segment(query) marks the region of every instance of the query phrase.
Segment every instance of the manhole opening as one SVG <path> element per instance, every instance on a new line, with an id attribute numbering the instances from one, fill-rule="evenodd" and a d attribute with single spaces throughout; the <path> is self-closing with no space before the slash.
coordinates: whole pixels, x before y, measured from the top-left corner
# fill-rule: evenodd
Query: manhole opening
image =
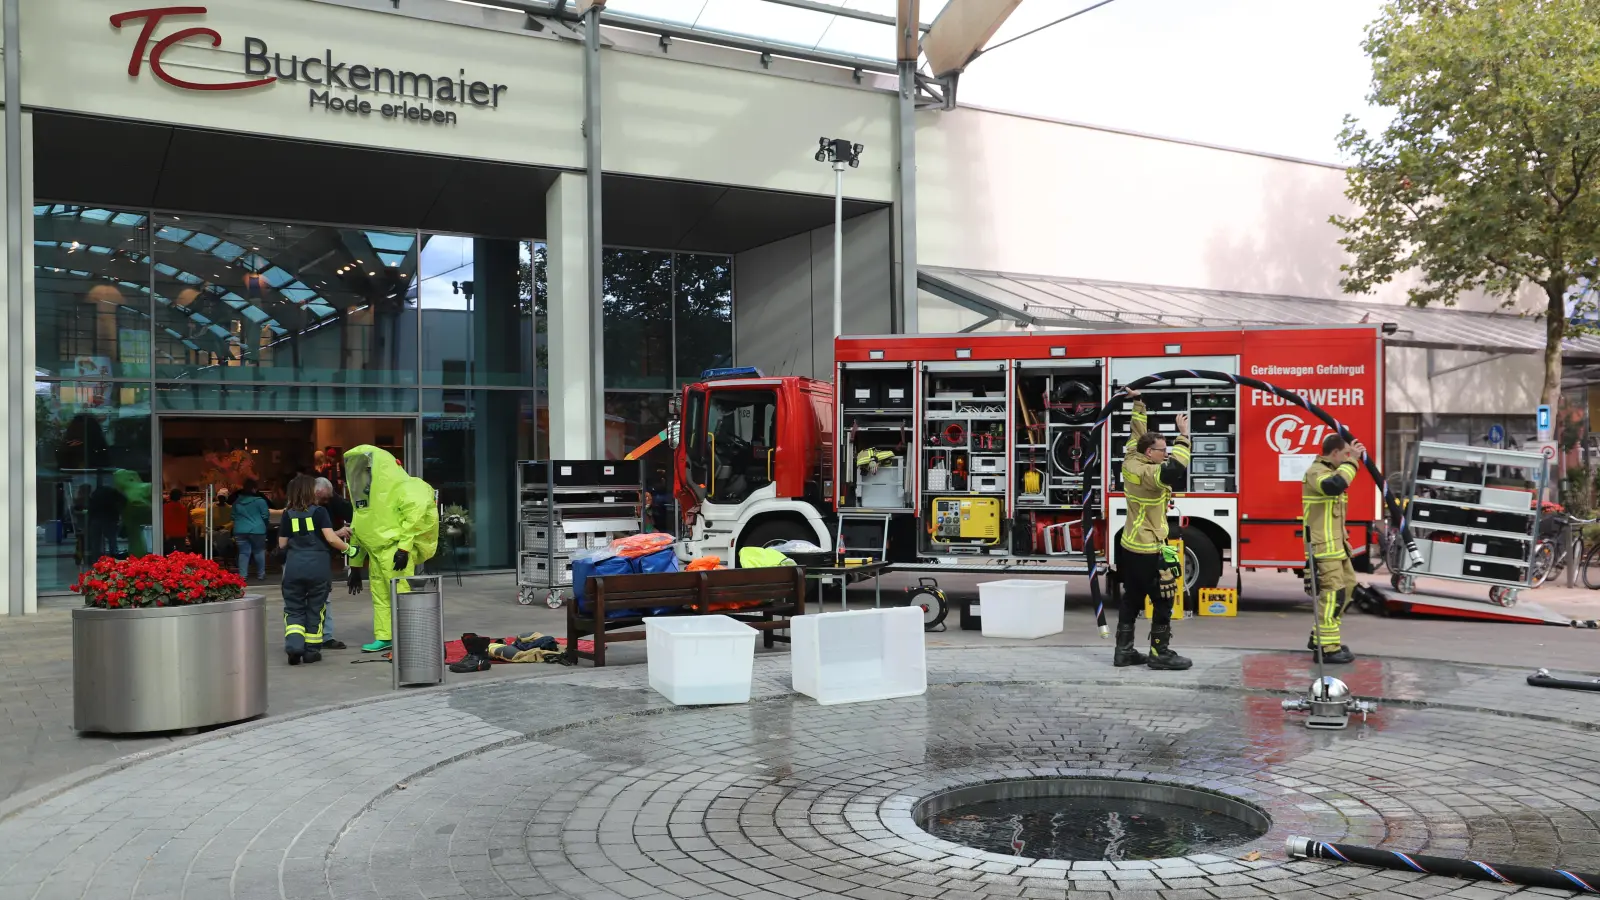
<path id="1" fill-rule="evenodd" d="M 1154 782 L 1070 778 L 998 781 L 957 788 L 928 797 L 913 807 L 912 815 L 919 828 L 938 838 L 992 853 L 1039 859 L 1072 860 L 1140 860 L 1170 858 L 1217 851 L 1245 844 L 1263 836 L 1271 826 L 1271 817 L 1255 806 L 1221 794 Z"/>

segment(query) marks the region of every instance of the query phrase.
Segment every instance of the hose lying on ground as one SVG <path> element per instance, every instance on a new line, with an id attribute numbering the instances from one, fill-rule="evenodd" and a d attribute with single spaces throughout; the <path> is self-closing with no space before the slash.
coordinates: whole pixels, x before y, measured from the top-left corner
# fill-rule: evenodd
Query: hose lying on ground
<path id="1" fill-rule="evenodd" d="M 1565 870 L 1511 865 L 1492 865 L 1478 861 L 1409 854 L 1394 851 L 1344 844 L 1333 844 L 1302 837 L 1290 837 L 1287 841 L 1287 853 L 1292 858 L 1313 858 L 1403 871 L 1552 889 L 1590 894 L 1600 893 L 1600 875 L 1573 873 Z"/>
<path id="2" fill-rule="evenodd" d="M 1600 680 L 1584 681 L 1557 678 L 1551 675 L 1547 669 L 1541 668 L 1534 674 L 1527 677 L 1527 683 L 1532 686 L 1584 691 L 1600 692 Z"/>
<path id="3" fill-rule="evenodd" d="M 1145 376 L 1122 387 L 1100 408 L 1090 433 L 1089 446 L 1099 448 L 1104 428 L 1114 412 L 1128 398 L 1128 394 L 1160 382 L 1187 379 L 1206 381 L 1249 387 L 1272 394 L 1306 410 L 1349 441 L 1355 439 L 1350 430 L 1322 409 L 1289 390 L 1256 379 L 1222 372 L 1202 370 L 1172 370 Z M 1092 523 L 1097 507 L 1093 500 L 1094 490 L 1085 491 L 1082 524 L 1083 541 L 1089 575 L 1091 595 L 1095 603 L 1097 625 L 1103 638 L 1108 634 L 1106 615 L 1099 580 L 1095 550 L 1091 539 Z M 1422 566 L 1422 558 L 1410 533 L 1405 513 L 1391 492 L 1386 478 L 1373 458 L 1363 452 L 1361 462 L 1381 490 L 1390 521 L 1400 535 L 1415 566 Z M 1105 536 L 1109 556 L 1110 529 Z"/>

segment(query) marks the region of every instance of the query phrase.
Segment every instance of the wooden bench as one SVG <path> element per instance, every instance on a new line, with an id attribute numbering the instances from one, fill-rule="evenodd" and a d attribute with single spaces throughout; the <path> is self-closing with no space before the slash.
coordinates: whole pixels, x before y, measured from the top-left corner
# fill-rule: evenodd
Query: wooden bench
<path id="1" fill-rule="evenodd" d="M 591 576 L 586 583 L 587 611 L 581 613 L 576 598 L 568 604 L 568 655 L 574 660 L 589 658 L 597 667 L 606 665 L 606 645 L 611 642 L 644 640 L 645 630 L 614 633 L 624 629 L 642 626 L 650 609 L 673 608 L 671 615 L 727 615 L 763 631 L 764 646 L 770 648 L 777 642 L 789 643 L 789 637 L 772 633 L 788 627 L 788 617 L 804 615 L 806 587 L 803 568 L 789 566 L 769 568 L 604 576 Z M 579 651 L 579 639 L 593 635 L 593 652 Z M 638 610 L 638 614 L 607 619 L 607 612 Z M 730 603 L 752 603 L 741 609 L 712 608 Z"/>

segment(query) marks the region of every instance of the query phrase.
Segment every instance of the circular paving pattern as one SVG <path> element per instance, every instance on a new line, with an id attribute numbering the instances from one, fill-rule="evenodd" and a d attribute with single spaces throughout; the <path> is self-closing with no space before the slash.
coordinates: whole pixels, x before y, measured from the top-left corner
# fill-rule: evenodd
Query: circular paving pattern
<path id="1" fill-rule="evenodd" d="M 717 708 L 672 708 L 646 688 L 644 667 L 558 672 L 530 679 L 403 695 L 396 700 L 266 725 L 131 766 L 0 823 L 0 893 L 46 884 L 64 896 L 89 896 L 104 872 L 123 878 L 118 896 L 334 898 L 685 897 L 1016 898 L 1463 897 L 1526 893 L 1514 888 L 1284 859 L 1288 835 L 1585 871 L 1600 869 L 1600 738 L 1546 690 L 1524 698 L 1506 671 L 1372 660 L 1348 678 L 1359 695 L 1395 697 L 1370 722 L 1339 733 L 1311 732 L 1281 709 L 1279 688 L 1305 683 L 1304 661 L 1293 655 L 1201 651 L 1190 674 L 1111 669 L 1098 654 L 1058 649 L 930 652 L 930 689 L 924 697 L 826 708 L 788 691 L 786 657 L 762 656 L 752 703 Z M 1270 814 L 1271 828 L 1259 839 L 1224 852 L 1146 861 L 1056 861 L 993 854 L 936 839 L 915 825 L 913 807 L 931 795 L 976 782 L 1060 777 L 1147 780 L 1232 796 Z"/>

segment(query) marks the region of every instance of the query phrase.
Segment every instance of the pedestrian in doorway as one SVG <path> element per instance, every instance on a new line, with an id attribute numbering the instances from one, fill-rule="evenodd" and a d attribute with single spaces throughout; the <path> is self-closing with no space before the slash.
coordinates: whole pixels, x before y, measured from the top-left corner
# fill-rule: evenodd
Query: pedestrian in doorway
<path id="1" fill-rule="evenodd" d="M 350 547 L 335 533 L 326 510 L 317 503 L 314 478 L 302 474 L 290 481 L 278 546 L 279 551 L 285 555 L 282 589 L 284 601 L 285 649 L 290 666 L 318 662 L 327 641 L 325 630 L 326 605 L 331 591 L 331 552 L 350 555 Z"/>
<path id="2" fill-rule="evenodd" d="M 239 552 L 238 565 L 240 577 L 248 580 L 250 564 L 254 559 L 258 572 L 258 579 L 264 581 L 266 576 L 266 538 L 269 520 L 273 512 L 265 498 L 259 493 L 257 482 L 252 479 L 246 481 L 241 489 L 235 494 L 231 505 L 234 538 Z"/>
<path id="3" fill-rule="evenodd" d="M 174 488 L 170 493 L 167 500 L 163 505 L 164 553 L 185 552 L 188 548 L 188 537 L 190 521 L 189 509 L 182 501 L 182 490 Z"/>
<path id="4" fill-rule="evenodd" d="M 314 483 L 315 502 L 326 512 L 336 535 L 342 540 L 349 540 L 349 521 L 351 506 L 346 499 L 335 495 L 332 483 L 326 477 L 316 477 Z M 323 623 L 323 639 L 322 648 L 326 650 L 340 650 L 347 649 L 347 644 L 334 638 L 334 619 L 330 596 L 325 609 Z M 348 578 L 348 564 L 346 574 Z"/>

